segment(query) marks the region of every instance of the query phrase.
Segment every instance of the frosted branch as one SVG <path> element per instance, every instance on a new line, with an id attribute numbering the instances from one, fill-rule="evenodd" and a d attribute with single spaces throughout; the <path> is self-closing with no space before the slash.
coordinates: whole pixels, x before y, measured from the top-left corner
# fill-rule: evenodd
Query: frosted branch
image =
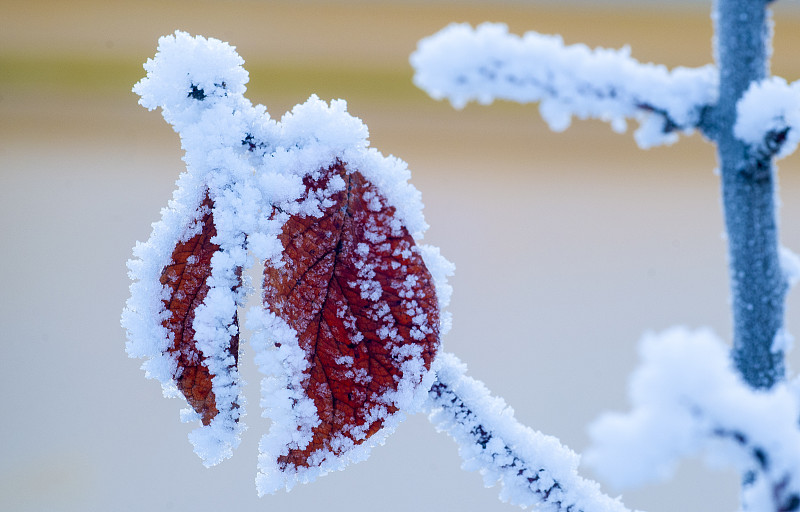
<path id="1" fill-rule="evenodd" d="M 431 420 L 438 430 L 447 432 L 458 443 L 464 469 L 481 471 L 487 486 L 502 482 L 501 499 L 524 507 L 538 505 L 541 511 L 592 512 L 623 512 L 627 510 L 622 503 L 603 494 L 596 483 L 582 478 L 576 473 L 580 457 L 562 444 L 555 438 L 522 426 L 513 416 L 513 411 L 502 399 L 491 396 L 483 384 L 465 375 L 466 367 L 452 354 L 441 354 L 436 363 L 437 378 L 429 393 L 428 408 Z"/>
<path id="2" fill-rule="evenodd" d="M 800 82 L 789 84 L 779 76 L 759 82 L 754 82 L 745 93 L 737 105 L 738 117 L 733 131 L 736 137 L 751 146 L 750 153 L 756 158 L 785 157 L 792 153 L 800 141 L 800 89 Z"/>
<path id="3" fill-rule="evenodd" d="M 594 118 L 609 122 L 615 131 L 621 132 L 626 129 L 626 119 L 636 119 L 641 124 L 634 137 L 642 148 L 675 142 L 678 132 L 690 133 L 697 128 L 704 129 L 707 115 L 717 100 L 717 72 L 713 66 L 692 69 L 680 67 L 670 71 L 664 66 L 641 63 L 632 58 L 628 47 L 617 50 L 601 48 L 591 49 L 581 44 L 565 46 L 561 37 L 528 32 L 521 36 L 510 34 L 506 25 L 485 23 L 474 29 L 466 24 L 453 24 L 420 41 L 410 60 L 416 71 L 414 83 L 436 99 L 446 98 L 458 109 L 473 100 L 487 105 L 497 98 L 521 103 L 540 102 L 540 112 L 552 130 L 561 131 L 569 127 L 572 115 L 581 119 Z"/>
<path id="4" fill-rule="evenodd" d="M 631 378 L 630 393 L 633 410 L 626 414 L 605 414 L 589 428 L 596 445 L 586 455 L 587 461 L 615 486 L 632 486 L 669 477 L 681 457 L 707 452 L 715 464 L 728 463 L 749 477 L 743 495 L 744 509 L 754 511 L 791 511 L 800 509 L 800 442 L 798 398 L 785 383 L 777 384 L 768 392 L 755 391 L 743 382 L 732 367 L 728 349 L 713 333 L 675 328 L 658 335 L 649 335 L 641 344 L 642 365 Z"/>

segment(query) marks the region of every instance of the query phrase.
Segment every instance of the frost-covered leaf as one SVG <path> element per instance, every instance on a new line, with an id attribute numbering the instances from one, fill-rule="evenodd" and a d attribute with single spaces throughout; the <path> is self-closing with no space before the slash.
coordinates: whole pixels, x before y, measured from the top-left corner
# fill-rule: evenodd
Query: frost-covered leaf
<path id="1" fill-rule="evenodd" d="M 244 427 L 240 423 L 243 402 L 238 371 L 239 332 L 236 308 L 241 301 L 241 264 L 230 255 L 238 250 L 236 245 L 226 247 L 220 243 L 217 214 L 218 207 L 209 189 L 184 173 L 170 205 L 162 211 L 162 219 L 153 225 L 153 232 L 147 243 L 137 243 L 133 254 L 137 257 L 129 261 L 130 276 L 135 280 L 122 317 L 128 336 L 127 351 L 130 356 L 143 358 L 147 377 L 160 380 L 166 396 L 183 396 L 190 406 L 180 414 L 184 421 L 198 421 L 201 426 L 188 435 L 196 452 L 209 467 L 232 455 Z"/>
<path id="2" fill-rule="evenodd" d="M 255 363 L 264 377 L 261 384 L 263 414 L 271 419 L 270 429 L 260 443 L 258 490 L 262 494 L 303 482 L 362 459 L 396 427 L 405 413 L 420 410 L 434 377 L 430 367 L 442 333 L 449 328 L 447 276 L 454 270 L 436 248 L 415 245 L 426 229 L 419 192 L 409 183 L 410 173 L 404 162 L 369 148 L 367 126 L 348 114 L 344 100 L 325 102 L 314 96 L 275 121 L 243 96 L 248 76 L 235 49 L 224 42 L 178 32 L 160 39 L 157 55 L 146 63 L 147 76 L 134 87 L 145 108 L 161 108 L 164 117 L 180 135 L 186 166 L 171 200 L 146 243 L 138 243 L 128 264 L 133 284 L 121 319 L 128 336 L 127 351 L 131 357 L 143 358 L 147 377 L 159 379 L 167 396 L 184 396 L 191 406 L 181 417 L 203 424 L 188 435 L 197 453 L 209 467 L 230 456 L 240 441 L 244 403 L 238 371 L 238 308 L 243 307 L 250 284 L 242 282 L 242 270 L 264 262 L 266 306 L 254 307 L 246 316 Z"/>
<path id="3" fill-rule="evenodd" d="M 212 389 L 212 374 L 195 338 L 195 329 L 193 325 L 197 308 L 201 306 L 209 291 L 208 279 L 211 275 L 211 258 L 221 248 L 211 240 L 216 234 L 212 211 L 213 203 L 207 194 L 201 206 L 202 218 L 198 222 L 199 232 L 187 240 L 177 244 L 172 254 L 171 262 L 163 270 L 160 281 L 170 292 L 163 305 L 170 315 L 162 324 L 171 334 L 171 344 L 167 352 L 174 357 L 177 364 L 174 375 L 177 387 L 201 419 L 203 425 L 208 425 L 218 413 L 215 394 Z M 227 353 L 232 359 L 233 366 L 237 366 L 239 344 L 237 315 L 234 315 Z"/>
<path id="4" fill-rule="evenodd" d="M 315 198 L 327 207 L 316 215 L 295 214 L 288 219 L 279 238 L 285 249 L 280 264 L 265 268 L 264 301 L 271 311 L 294 331 L 308 363 L 301 380 L 304 393 L 313 401 L 318 421 L 309 434 L 278 455 L 276 463 L 280 471 L 296 472 L 314 466 L 326 466 L 378 432 L 418 388 L 439 346 L 439 313 L 433 280 L 414 241 L 379 191 L 357 171 L 350 172 L 343 163 L 338 163 L 304 178 L 306 192 L 299 203 Z"/>

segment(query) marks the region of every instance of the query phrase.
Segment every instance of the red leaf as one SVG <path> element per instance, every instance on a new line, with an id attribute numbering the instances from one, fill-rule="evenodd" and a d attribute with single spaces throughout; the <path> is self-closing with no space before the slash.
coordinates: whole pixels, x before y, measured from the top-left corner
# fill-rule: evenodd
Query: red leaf
<path id="1" fill-rule="evenodd" d="M 202 226 L 201 232 L 184 242 L 179 242 L 173 251 L 171 263 L 164 268 L 160 280 L 161 284 L 170 287 L 169 299 L 164 301 L 165 309 L 171 313 L 171 317 L 163 322 L 163 326 L 173 334 L 172 345 L 167 351 L 177 359 L 177 370 L 174 378 L 179 389 L 192 407 L 201 417 L 203 425 L 208 425 L 218 413 L 215 396 L 212 390 L 212 377 L 204 358 L 196 343 L 193 325 L 196 308 L 202 304 L 209 290 L 208 278 L 211 274 L 211 258 L 221 248 L 210 241 L 216 234 L 212 211 L 213 203 L 207 192 L 200 208 L 204 213 L 200 222 Z M 232 324 L 237 326 L 236 334 L 231 337 L 229 351 L 238 365 L 238 318 L 234 315 Z"/>
<path id="2" fill-rule="evenodd" d="M 343 163 L 320 170 L 319 178 L 305 177 L 306 194 L 298 203 L 313 197 L 330 197 L 331 203 L 320 217 L 293 215 L 284 226 L 280 239 L 284 247 L 283 266 L 265 268 L 264 303 L 297 332 L 299 343 L 310 365 L 303 383 L 304 391 L 314 402 L 321 423 L 313 429 L 313 438 L 305 448 L 292 448 L 277 460 L 279 468 L 316 466 L 322 461 L 309 462 L 311 455 L 320 450 L 328 450 L 337 456 L 346 449 L 335 439 L 344 436 L 358 446 L 380 429 L 387 414 L 375 414 L 382 409 L 390 416 L 398 410 L 387 394 L 398 390 L 403 362 L 418 356 L 428 370 L 438 347 L 439 313 L 433 281 L 411 237 L 383 196 L 359 171 L 348 173 Z M 326 191 L 336 175 L 347 185 L 331 196 Z"/>

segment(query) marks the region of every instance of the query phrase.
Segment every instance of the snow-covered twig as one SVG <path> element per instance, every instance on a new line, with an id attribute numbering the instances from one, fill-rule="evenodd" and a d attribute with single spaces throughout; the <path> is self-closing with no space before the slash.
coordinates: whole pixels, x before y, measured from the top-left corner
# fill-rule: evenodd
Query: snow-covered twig
<path id="1" fill-rule="evenodd" d="M 751 85 L 737 105 L 737 121 L 734 127 L 734 135 L 751 146 L 751 153 L 758 158 L 768 158 L 774 156 L 781 158 L 789 155 L 795 150 L 800 140 L 800 81 L 789 84 L 781 77 L 774 77 L 760 82 L 755 82 Z"/>
<path id="2" fill-rule="evenodd" d="M 538 506 L 537 510 L 575 512 L 627 512 L 622 503 L 603 494 L 597 483 L 584 479 L 577 474 L 579 456 L 564 446 L 555 438 L 523 426 L 515 420 L 512 409 L 501 399 L 491 396 L 483 384 L 465 375 L 466 367 L 453 354 L 440 354 L 435 366 L 437 378 L 429 393 L 428 408 L 432 422 L 438 430 L 447 432 L 458 443 L 465 470 L 480 470 L 487 486 L 502 482 L 501 499 L 522 506 Z"/>
<path id="3" fill-rule="evenodd" d="M 704 129 L 707 116 L 717 99 L 718 71 L 711 65 L 696 69 L 678 68 L 670 71 L 664 66 L 641 63 L 632 58 L 628 47 L 617 50 L 601 48 L 591 49 L 581 44 L 565 46 L 561 37 L 528 32 L 521 36 L 510 34 L 506 25 L 485 23 L 474 29 L 466 24 L 452 24 L 439 32 L 420 41 L 410 60 L 416 71 L 414 83 L 436 99 L 446 98 L 458 109 L 470 101 L 489 103 L 496 99 L 526 103 L 539 101 L 542 116 L 553 130 L 560 131 L 568 128 L 572 115 L 582 119 L 595 118 L 610 122 L 615 131 L 624 131 L 629 118 L 638 120 L 641 124 L 635 135 L 638 144 L 643 148 L 675 142 L 678 132 L 690 133 L 697 128 Z"/>
<path id="4" fill-rule="evenodd" d="M 589 428 L 595 444 L 586 454 L 586 460 L 615 486 L 632 486 L 669 477 L 680 459 L 706 450 L 712 462 L 731 464 L 749 477 L 749 484 L 744 488 L 743 501 L 746 510 L 770 512 L 800 510 L 800 439 L 798 398 L 785 383 L 777 384 L 768 392 L 754 390 L 744 383 L 732 367 L 727 347 L 710 330 L 691 331 L 681 328 L 674 328 L 661 334 L 646 336 L 641 345 L 642 366 L 632 375 L 630 394 L 633 410 L 626 414 L 605 414 Z"/>

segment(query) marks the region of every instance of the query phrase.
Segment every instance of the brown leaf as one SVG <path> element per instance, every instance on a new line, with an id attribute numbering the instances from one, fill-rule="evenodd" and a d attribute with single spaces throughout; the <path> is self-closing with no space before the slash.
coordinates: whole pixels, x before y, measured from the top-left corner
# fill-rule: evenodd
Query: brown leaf
<path id="1" fill-rule="evenodd" d="M 173 251 L 171 263 L 164 268 L 160 280 L 161 284 L 168 286 L 170 290 L 169 299 L 164 301 L 165 309 L 171 313 L 171 317 L 163 322 L 163 326 L 173 334 L 172 346 L 167 350 L 177 359 L 177 370 L 174 378 L 179 389 L 193 409 L 200 415 L 203 425 L 208 425 L 218 412 L 214 393 L 212 389 L 212 376 L 201 352 L 196 343 L 193 325 L 196 308 L 202 304 L 209 290 L 208 278 L 211 274 L 211 258 L 219 250 L 219 246 L 210 241 L 216 234 L 212 211 L 213 203 L 207 192 L 200 208 L 204 212 L 201 220 L 202 230 L 187 241 L 178 243 Z M 238 320 L 235 314 L 232 324 L 237 326 L 236 334 L 231 337 L 229 350 L 238 365 Z"/>
<path id="2" fill-rule="evenodd" d="M 330 444 L 337 436 L 345 436 L 358 445 L 377 432 L 384 421 L 374 413 L 383 407 L 389 415 L 398 411 L 386 394 L 396 390 L 403 373 L 401 366 L 415 349 L 428 370 L 438 347 L 439 312 L 432 278 L 406 229 L 378 190 L 358 172 L 348 173 L 343 163 L 321 170 L 318 178 L 305 177 L 306 194 L 304 198 L 324 196 L 332 178 L 339 175 L 346 184 L 345 189 L 332 195 L 332 205 L 324 209 L 322 217 L 293 215 L 284 226 L 280 239 L 284 247 L 283 267 L 265 267 L 264 303 L 298 333 L 299 343 L 310 363 L 303 391 L 314 401 L 321 424 L 313 429 L 313 440 L 303 449 L 292 449 L 278 460 L 279 467 L 309 467 L 309 456 L 319 450 L 329 450 L 337 455 L 343 450 L 338 443 Z"/>

